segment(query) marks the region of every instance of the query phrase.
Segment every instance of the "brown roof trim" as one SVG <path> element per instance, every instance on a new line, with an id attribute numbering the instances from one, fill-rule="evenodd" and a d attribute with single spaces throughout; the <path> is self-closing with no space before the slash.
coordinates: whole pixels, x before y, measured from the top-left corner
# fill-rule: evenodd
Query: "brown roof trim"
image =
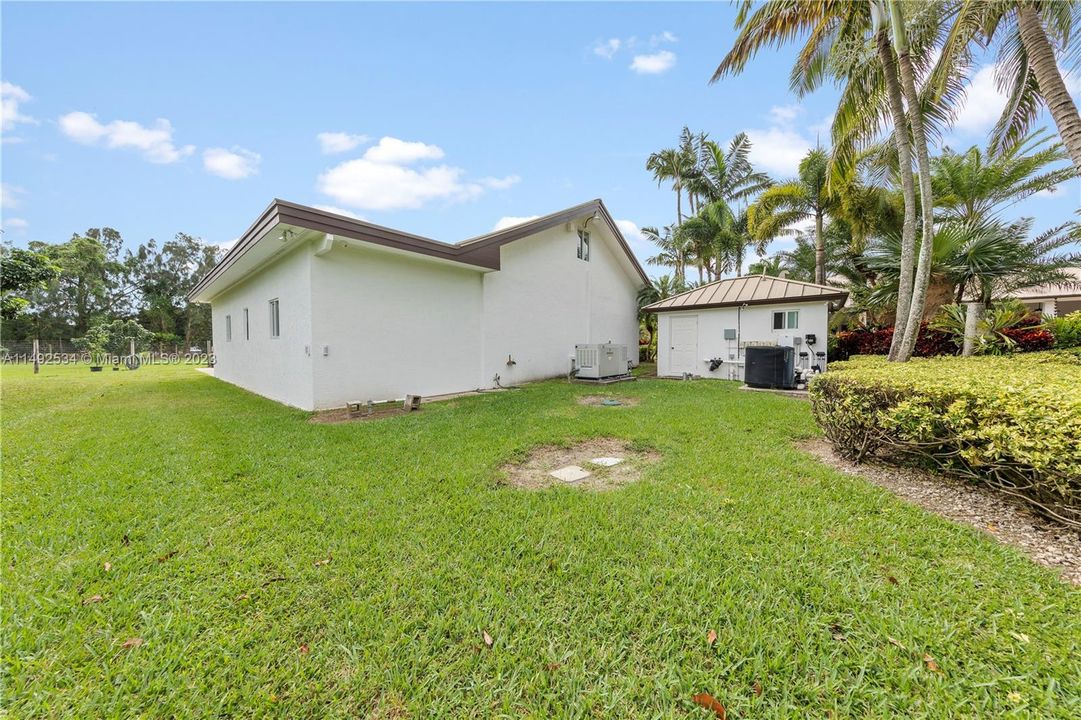
<path id="1" fill-rule="evenodd" d="M 597 213 L 624 251 L 643 283 L 649 284 L 648 277 L 601 200 L 597 199 L 523 223 L 454 244 L 445 243 L 296 203 L 275 199 L 210 272 L 199 281 L 187 297 L 194 297 L 220 276 L 262 238 L 269 229 L 280 223 L 297 226 L 390 248 L 418 253 L 445 260 L 496 270 L 500 267 L 500 246 L 529 236 L 590 213 Z"/>

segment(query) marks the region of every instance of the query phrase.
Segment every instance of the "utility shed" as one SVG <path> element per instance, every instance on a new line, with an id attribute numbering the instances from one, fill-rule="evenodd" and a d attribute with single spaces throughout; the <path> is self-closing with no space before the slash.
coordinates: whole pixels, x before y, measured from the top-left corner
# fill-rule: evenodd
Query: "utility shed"
<path id="1" fill-rule="evenodd" d="M 308 410 L 341 407 L 347 403 L 399 399 L 408 394 L 434 396 L 563 375 L 569 372 L 576 344 L 611 342 L 638 347 L 637 292 L 649 281 L 601 200 L 595 200 L 462 242 L 446 243 L 298 204 L 275 200 L 190 294 L 192 300 L 212 305 L 215 377 L 287 404 Z"/>
<path id="2" fill-rule="evenodd" d="M 646 306 L 643 310 L 658 314 L 657 355 L 658 375 L 670 377 L 689 375 L 743 381 L 745 349 L 750 346 L 787 345 L 795 348 L 797 367 L 810 368 L 816 365 L 825 371 L 826 363 L 828 321 L 831 308 L 842 306 L 848 294 L 843 288 L 802 282 L 774 276 L 750 275 L 715 281 Z"/>

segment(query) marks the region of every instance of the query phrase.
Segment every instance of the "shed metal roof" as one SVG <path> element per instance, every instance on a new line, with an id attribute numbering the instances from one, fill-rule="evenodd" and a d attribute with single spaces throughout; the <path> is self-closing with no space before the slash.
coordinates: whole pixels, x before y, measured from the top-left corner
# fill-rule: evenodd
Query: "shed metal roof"
<path id="1" fill-rule="evenodd" d="M 657 302 L 642 308 L 648 312 L 664 312 L 691 309 L 728 307 L 748 305 L 781 304 L 795 302 L 845 300 L 848 294 L 843 288 L 802 282 L 785 278 L 761 275 L 749 275 L 715 281 Z"/>

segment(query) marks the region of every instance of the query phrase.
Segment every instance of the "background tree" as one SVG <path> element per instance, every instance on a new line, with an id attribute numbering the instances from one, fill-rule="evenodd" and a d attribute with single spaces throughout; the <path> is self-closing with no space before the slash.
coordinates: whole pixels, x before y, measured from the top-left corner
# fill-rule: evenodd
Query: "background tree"
<path id="1" fill-rule="evenodd" d="M 0 313 L 4 320 L 12 320 L 24 312 L 31 302 L 30 297 L 34 292 L 43 289 L 59 275 L 60 269 L 41 253 L 2 245 L 0 249 Z"/>
<path id="2" fill-rule="evenodd" d="M 840 208 L 840 200 L 829 190 L 827 181 L 829 160 L 826 152 L 821 149 L 814 149 L 800 162 L 798 179 L 772 186 L 761 194 L 748 210 L 748 222 L 751 235 L 759 242 L 765 242 L 782 235 L 795 233 L 793 225 L 813 219 L 816 254 L 815 282 L 823 285 L 826 281 L 826 252 L 824 232 L 825 219 Z"/>

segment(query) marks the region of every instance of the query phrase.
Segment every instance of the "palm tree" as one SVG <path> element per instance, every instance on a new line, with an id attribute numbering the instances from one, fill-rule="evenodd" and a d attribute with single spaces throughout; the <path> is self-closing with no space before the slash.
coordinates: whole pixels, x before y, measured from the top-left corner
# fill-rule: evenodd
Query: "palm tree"
<path id="1" fill-rule="evenodd" d="M 932 160 L 932 184 L 935 195 L 935 206 L 941 209 L 940 217 L 965 222 L 977 222 L 991 219 L 996 213 L 1038 192 L 1050 190 L 1079 174 L 1073 167 L 1051 167 L 1069 158 L 1061 143 L 1047 144 L 1051 136 L 1041 131 L 1023 138 L 1013 146 L 997 150 L 992 147 L 985 152 L 975 145 L 960 155 L 946 147 L 941 155 Z"/>
<path id="2" fill-rule="evenodd" d="M 702 207 L 698 215 L 687 219 L 677 231 L 690 250 L 698 265 L 700 282 L 718 279 L 726 272 L 742 273 L 743 260 L 749 245 L 763 246 L 752 240 L 749 232 L 746 212 L 733 212 L 729 205 L 721 201 L 716 201 Z"/>
<path id="3" fill-rule="evenodd" d="M 682 196 L 686 180 L 694 171 L 694 157 L 685 147 L 664 149 L 653 153 L 648 157 L 645 168 L 652 173 L 659 186 L 666 181 L 671 181 L 673 191 L 676 192 L 677 226 L 683 223 Z"/>
<path id="4" fill-rule="evenodd" d="M 931 255 L 932 275 L 944 291 L 941 295 L 944 302 L 960 303 L 969 296 L 986 305 L 1021 288 L 1045 284 L 1068 283 L 1075 280 L 1068 270 L 1081 259 L 1077 253 L 1063 252 L 1077 241 L 1078 223 L 1070 222 L 1031 236 L 1032 218 L 1007 223 L 996 220 L 952 221 L 943 224 L 934 237 Z M 888 302 L 897 291 L 900 247 L 896 237 L 887 237 L 877 243 L 865 258 L 868 266 L 878 273 L 880 281 L 873 294 L 877 302 Z"/>
<path id="5" fill-rule="evenodd" d="M 996 79 L 1000 88 L 1007 94 L 1008 101 L 991 135 L 991 147 L 998 149 L 1014 144 L 1028 132 L 1037 118 L 1041 106 L 1046 105 L 1076 169 L 1081 172 L 1081 116 L 1065 84 L 1055 53 L 1057 46 L 1064 61 L 1072 54 L 1075 65 L 1078 60 L 1081 17 L 1081 4 L 1056 0 L 965 0 L 959 3 L 950 32 L 943 45 L 942 61 L 947 67 L 956 70 L 967 66 L 971 59 L 969 46 L 974 43 L 984 46 L 996 41 L 999 47 L 996 65 Z"/>
<path id="6" fill-rule="evenodd" d="M 734 137 L 726 150 L 714 141 L 704 139 L 698 146 L 699 151 L 697 171 L 687 186 L 707 203 L 720 201 L 729 202 L 750 198 L 771 186 L 772 182 L 766 173 L 755 171 L 749 159 L 751 143 L 746 133 L 741 132 Z"/>
<path id="7" fill-rule="evenodd" d="M 761 243 L 780 235 L 793 233 L 791 225 L 813 219 L 815 228 L 816 263 L 815 282 L 824 285 L 826 278 L 825 268 L 826 254 L 824 231 L 824 219 L 839 208 L 840 200 L 830 192 L 827 183 L 829 159 L 824 150 L 816 149 L 809 152 L 800 163 L 798 179 L 773 186 L 761 194 L 748 210 L 748 218 L 751 235 Z"/>
<path id="8" fill-rule="evenodd" d="M 654 227 L 646 226 L 641 229 L 642 235 L 659 247 L 660 253 L 646 259 L 647 264 L 669 267 L 673 268 L 675 277 L 683 279 L 685 275 L 686 264 L 688 257 L 688 249 L 683 238 L 678 237 L 672 225 L 663 228 L 663 233 Z"/>

